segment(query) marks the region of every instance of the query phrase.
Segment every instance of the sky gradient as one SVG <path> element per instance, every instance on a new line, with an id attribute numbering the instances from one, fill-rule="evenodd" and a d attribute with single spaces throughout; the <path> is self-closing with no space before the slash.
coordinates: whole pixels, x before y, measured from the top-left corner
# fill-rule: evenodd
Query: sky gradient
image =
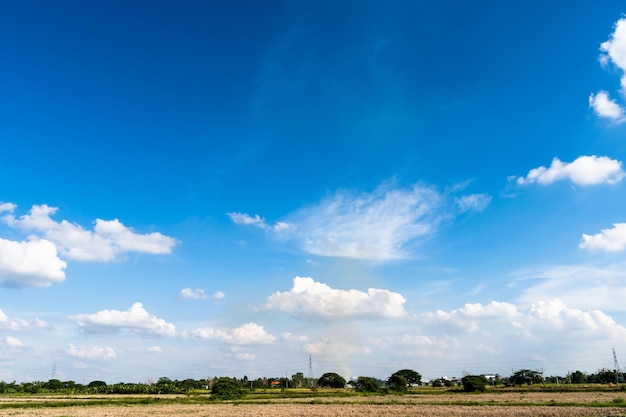
<path id="1" fill-rule="evenodd" d="M 190 1 L 10 2 L 0 12 L 0 177 L 0 380 L 149 381 L 160 377 L 197 379 L 215 376 L 281 377 L 307 371 L 311 356 L 314 376 L 336 371 L 346 378 L 364 375 L 382 378 L 408 367 L 428 378 L 460 377 L 463 372 L 508 374 L 520 368 L 543 370 L 548 376 L 613 367 L 612 347 L 626 361 L 626 103 L 626 9 L 622 2 L 530 2 L 314 1 L 236 1 L 228 2 Z"/>

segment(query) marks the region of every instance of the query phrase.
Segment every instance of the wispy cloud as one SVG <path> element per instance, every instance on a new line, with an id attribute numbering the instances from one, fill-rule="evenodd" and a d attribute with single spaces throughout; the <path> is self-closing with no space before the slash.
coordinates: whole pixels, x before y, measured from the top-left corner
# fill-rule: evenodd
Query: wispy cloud
<path id="1" fill-rule="evenodd" d="M 340 190 L 328 196 L 317 203 L 304 207 L 286 216 L 286 220 L 269 225 L 262 216 L 235 212 L 227 214 L 235 224 L 253 226 L 268 231 L 277 232 L 276 237 L 294 241 L 304 252 L 320 256 L 350 258 L 378 262 L 384 262 L 401 259 L 409 259 L 415 256 L 415 246 L 429 239 L 437 230 L 441 223 L 467 211 L 483 211 L 493 199 L 489 194 L 473 194 L 454 197 L 464 187 L 457 187 L 443 194 L 432 187 L 416 184 L 406 188 L 398 187 L 395 181 L 387 181 L 371 192 Z"/>
<path id="2" fill-rule="evenodd" d="M 582 239 L 579 245 L 580 248 L 595 251 L 610 251 L 608 252 L 620 251 L 626 249 L 626 223 L 615 223 L 611 229 L 602 229 L 601 232 L 594 235 L 583 234 Z"/>
<path id="3" fill-rule="evenodd" d="M 578 264 L 568 265 L 558 265 L 520 269 L 513 274 L 514 279 L 510 285 L 514 287 L 521 286 L 525 287 L 518 299 L 518 303 L 530 305 L 538 300 L 558 298 L 571 307 L 582 309 L 599 309 L 613 311 L 626 311 L 626 305 L 622 302 L 626 296 L 626 268 L 624 262 L 605 266 L 583 265 Z"/>
<path id="4" fill-rule="evenodd" d="M 616 22 L 614 29 L 608 40 L 602 43 L 600 47 L 601 52 L 599 60 L 601 64 L 605 67 L 612 63 L 622 74 L 620 84 L 622 97 L 626 92 L 626 16 Z M 595 94 L 591 94 L 589 98 L 589 105 L 599 117 L 605 118 L 617 123 L 621 123 L 626 121 L 626 111 L 622 105 L 618 104 L 616 100 L 610 98 L 609 92 L 604 91 L 600 91 Z"/>
<path id="5" fill-rule="evenodd" d="M 4 348 L 10 352 L 20 352 L 28 349 L 25 343 L 18 339 L 12 336 L 7 335 L 7 336 L 0 340 L 0 347 Z"/>
<path id="6" fill-rule="evenodd" d="M 87 332 L 99 333 L 100 332 L 117 332 L 121 330 L 129 330 L 138 334 L 166 336 L 176 336 L 175 326 L 148 313 L 143 307 L 142 303 L 136 302 L 127 311 L 111 310 L 104 310 L 91 314 L 81 314 L 68 316 L 69 319 L 73 321 L 82 329 Z"/>
<path id="7" fill-rule="evenodd" d="M 457 206 L 460 213 L 464 213 L 470 211 L 475 211 L 479 212 L 485 210 L 492 200 L 492 196 L 485 194 L 472 194 L 458 197 L 455 197 L 454 201 Z"/>
<path id="8" fill-rule="evenodd" d="M 45 239 L 54 242 L 61 255 L 70 259 L 82 261 L 112 261 L 116 259 L 122 254 L 129 252 L 133 252 L 153 254 L 169 254 L 177 243 L 175 239 L 156 232 L 144 234 L 140 234 L 122 224 L 118 219 L 108 220 L 96 219 L 93 231 L 87 230 L 81 226 L 64 220 L 58 222 L 50 218 L 59 210 L 55 207 L 50 207 L 46 205 L 33 205 L 29 214 L 16 217 L 13 213 L 15 206 L 5 202 L 5 212 L 10 212 L 0 218 L 11 227 L 41 233 Z"/>
<path id="9" fill-rule="evenodd" d="M 535 183 L 542 185 L 549 185 L 555 182 L 567 179 L 578 185 L 585 186 L 603 184 L 615 184 L 620 182 L 624 177 L 625 173 L 622 168 L 622 162 L 620 161 L 611 159 L 605 156 L 600 157 L 594 155 L 590 156 L 582 156 L 570 163 L 565 163 L 556 158 L 554 158 L 549 168 L 543 166 L 530 170 L 526 177 L 517 177 L 517 184 L 524 185 Z"/>
<path id="10" fill-rule="evenodd" d="M 284 311 L 295 317 L 306 319 L 316 319 L 329 320 L 359 318 L 397 318 L 405 315 L 404 304 L 406 300 L 402 295 L 388 290 L 371 288 L 364 292 L 353 289 L 349 290 L 334 289 L 323 283 L 319 283 L 308 277 L 294 277 L 293 286 L 289 292 L 276 292 L 268 297 L 265 305 L 266 309 Z"/>

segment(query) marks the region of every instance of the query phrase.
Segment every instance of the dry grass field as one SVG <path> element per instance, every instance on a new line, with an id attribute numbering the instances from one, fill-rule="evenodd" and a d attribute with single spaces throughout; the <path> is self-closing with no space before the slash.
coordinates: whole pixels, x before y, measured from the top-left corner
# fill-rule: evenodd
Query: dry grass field
<path id="1" fill-rule="evenodd" d="M 516 392 L 488 393 L 478 394 L 463 394 L 459 393 L 430 395 L 426 394 L 396 396 L 392 395 L 383 396 L 325 397 L 287 399 L 283 398 L 251 400 L 234 403 L 209 403 L 202 400 L 192 403 L 187 403 L 189 399 L 182 396 L 154 396 L 146 397 L 134 396 L 129 398 L 139 401 L 148 398 L 153 403 L 145 404 L 135 404 L 123 401 L 129 397 L 79 396 L 54 397 L 48 396 L 0 397 L 0 416 L 83 417 L 123 417 L 176 416 L 194 417 L 225 416 L 291 417 L 295 416 L 314 417 L 344 416 L 351 417 L 398 416 L 414 416 L 453 417 L 457 416 L 500 417 L 542 416 L 549 417 L 626 416 L 626 393 L 614 392 L 577 392 L 572 393 Z"/>

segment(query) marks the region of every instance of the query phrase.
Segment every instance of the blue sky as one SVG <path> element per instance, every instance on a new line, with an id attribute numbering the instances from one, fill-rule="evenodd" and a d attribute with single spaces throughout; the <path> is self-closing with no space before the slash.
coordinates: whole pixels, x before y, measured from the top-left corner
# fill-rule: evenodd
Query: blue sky
<path id="1" fill-rule="evenodd" d="M 414 368 L 426 378 L 496 372 L 506 376 L 514 369 L 529 368 L 556 374 L 613 366 L 612 348 L 626 357 L 626 268 L 626 171 L 626 10 L 621 2 L 461 2 L 356 1 L 196 2 L 25 2 L 6 4 L 0 17 L 0 177 L 0 380 L 146 381 L 163 376 L 180 378 L 285 376 L 307 371 L 311 355 L 314 375 L 337 371 L 347 378 L 364 375 L 384 378 L 400 368 Z"/>

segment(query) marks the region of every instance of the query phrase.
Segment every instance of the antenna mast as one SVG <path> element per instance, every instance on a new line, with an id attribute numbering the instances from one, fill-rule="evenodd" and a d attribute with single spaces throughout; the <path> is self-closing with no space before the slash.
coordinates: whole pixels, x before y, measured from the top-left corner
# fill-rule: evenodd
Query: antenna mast
<path id="1" fill-rule="evenodd" d="M 619 376 L 621 373 L 618 362 L 616 354 L 614 347 L 612 350 L 614 359 L 615 377 L 615 383 L 618 384 L 620 379 Z"/>

